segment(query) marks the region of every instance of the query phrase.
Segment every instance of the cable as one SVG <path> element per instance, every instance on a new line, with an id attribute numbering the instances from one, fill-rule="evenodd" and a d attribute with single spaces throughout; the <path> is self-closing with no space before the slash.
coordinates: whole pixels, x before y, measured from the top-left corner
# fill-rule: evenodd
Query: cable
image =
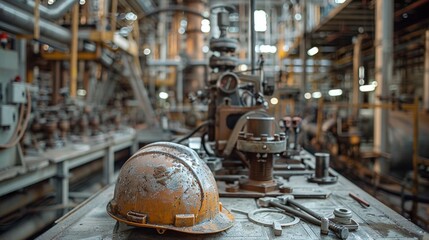
<path id="1" fill-rule="evenodd" d="M 216 155 L 213 152 L 209 151 L 206 145 L 206 141 L 205 138 L 208 134 L 207 130 L 206 132 L 204 132 L 201 138 L 202 138 L 202 144 L 203 148 L 207 155 L 211 157 Z"/>
<path id="2" fill-rule="evenodd" d="M 27 108 L 25 114 L 26 115 L 24 121 L 23 125 L 21 127 L 21 124 L 23 120 L 24 114 L 24 105 L 21 105 L 20 112 L 20 114 L 17 126 L 11 139 L 8 143 L 4 144 L 0 144 L 0 149 L 5 148 L 9 148 L 14 146 L 20 141 L 24 134 L 28 124 L 30 118 L 31 108 L 31 95 L 28 89 L 26 89 L 27 97 Z"/>
<path id="3" fill-rule="evenodd" d="M 203 128 L 207 126 L 210 122 L 211 121 L 206 121 L 204 122 L 189 133 L 186 135 L 180 138 L 176 139 L 171 142 L 175 143 L 180 143 L 185 140 L 187 139 L 199 131 Z"/>

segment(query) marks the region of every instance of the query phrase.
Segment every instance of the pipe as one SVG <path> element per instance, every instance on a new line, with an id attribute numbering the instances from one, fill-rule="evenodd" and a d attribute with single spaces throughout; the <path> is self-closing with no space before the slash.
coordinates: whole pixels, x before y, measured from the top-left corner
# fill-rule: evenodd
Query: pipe
<path id="1" fill-rule="evenodd" d="M 255 47 L 256 37 L 254 25 L 255 25 L 255 19 L 254 15 L 255 9 L 255 0 L 250 0 L 250 30 L 251 28 L 250 35 L 250 43 L 251 69 L 251 73 L 252 75 L 255 74 Z"/>
<path id="2" fill-rule="evenodd" d="M 380 104 L 381 100 L 377 97 L 387 97 L 389 92 L 388 86 L 392 78 L 393 70 L 393 40 L 394 20 L 393 16 L 394 8 L 394 3 L 390 0 L 376 0 L 376 19 L 375 26 L 376 24 L 375 43 L 374 41 L 375 49 L 375 78 L 378 84 L 375 93 L 376 98 L 375 100 L 375 104 Z M 387 109 L 376 108 L 374 111 L 374 149 L 378 152 L 388 152 L 388 137 L 387 132 L 388 114 Z"/>
<path id="3" fill-rule="evenodd" d="M 26 239 L 40 231 L 41 229 L 45 228 L 54 222 L 58 218 L 57 211 L 45 211 L 38 213 L 33 213 L 31 217 L 29 216 L 19 223 L 19 227 L 14 227 L 10 228 L 10 230 L 5 232 L 0 235 L 0 239 Z"/>
<path id="4" fill-rule="evenodd" d="M 0 2 L 0 22 L 6 23 L 6 25 L 1 25 L 7 27 L 9 24 L 15 28 L 6 28 L 5 30 L 10 31 L 15 34 L 20 34 L 24 31 L 17 32 L 17 28 L 32 33 L 34 29 L 34 16 L 15 7 L 9 4 L 4 2 Z M 40 35 L 51 39 L 58 42 L 63 43 L 70 44 L 71 34 L 68 29 L 58 26 L 58 25 L 42 19 L 40 19 L 39 23 L 40 31 Z"/>
<path id="5" fill-rule="evenodd" d="M 43 5 L 39 5 L 39 9 L 40 15 L 43 19 L 44 18 L 51 20 L 56 20 L 63 16 L 73 5 L 73 4 L 78 2 L 78 0 L 65 0 L 61 1 L 57 0 L 51 5 L 47 7 Z M 6 0 L 7 2 L 12 4 L 19 8 L 28 12 L 34 12 L 34 9 L 36 5 L 37 5 L 35 1 L 25 0 L 15 1 L 17 0 Z"/>

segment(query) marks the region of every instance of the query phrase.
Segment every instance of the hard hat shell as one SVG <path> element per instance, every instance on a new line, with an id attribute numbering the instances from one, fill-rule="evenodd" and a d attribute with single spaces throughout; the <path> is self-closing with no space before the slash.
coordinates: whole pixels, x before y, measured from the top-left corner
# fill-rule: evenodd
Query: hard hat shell
<path id="1" fill-rule="evenodd" d="M 218 189 L 212 173 L 207 166 L 192 149 L 182 145 L 166 142 L 159 142 L 145 146 L 135 153 L 121 168 L 115 188 L 114 196 L 107 206 L 107 211 L 111 217 L 126 224 L 139 227 L 156 228 L 160 234 L 168 229 L 187 233 L 200 234 L 220 232 L 229 228 L 233 225 L 234 216 L 219 202 Z"/>

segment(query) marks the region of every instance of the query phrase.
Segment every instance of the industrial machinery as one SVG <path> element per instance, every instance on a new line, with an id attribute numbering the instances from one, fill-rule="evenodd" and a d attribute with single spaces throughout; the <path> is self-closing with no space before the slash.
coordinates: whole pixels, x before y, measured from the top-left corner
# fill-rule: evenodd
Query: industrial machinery
<path id="1" fill-rule="evenodd" d="M 0 159 L 3 159 L 0 162 L 0 179 L 4 179 L 25 171 L 23 157 L 22 149 L 18 143 L 20 142 L 26 130 L 29 120 L 31 108 L 31 96 L 25 83 L 21 82 L 21 77 L 19 76 L 18 61 L 18 53 L 12 50 L 0 49 L 0 137 Z"/>
<path id="2" fill-rule="evenodd" d="M 242 14 L 247 2 L 229 6 L 222 4 L 211 5 L 211 17 L 202 12 L 207 6 L 205 1 L 75 1 L 34 1 L 41 5 L 37 11 L 32 1 L 0 0 L 0 29 L 10 31 L 15 41 L 23 41 L 27 49 L 0 49 L 0 238 L 15 239 L 33 237 L 59 217 L 64 216 L 39 239 L 157 239 L 161 233 L 165 239 L 273 239 L 277 237 L 295 239 L 371 239 L 425 238 L 425 232 L 387 207 L 330 168 L 335 157 L 318 149 L 314 155 L 305 149 L 301 140 L 305 116 L 302 111 L 296 111 L 295 101 L 302 101 L 302 93 L 284 82 L 277 84 L 271 74 L 284 67 L 274 65 L 271 56 L 260 51 L 259 64 L 254 65 L 254 38 L 248 40 L 250 48 L 241 47 L 247 39 L 233 37 L 231 27 L 239 17 L 235 5 Z M 306 10 L 294 7 L 306 1 L 286 1 L 278 12 L 296 11 L 295 18 L 305 18 Z M 203 23 L 215 18 L 211 29 L 218 27 L 204 47 Z M 192 108 L 184 104 L 183 94 L 198 87 Z M 272 95 L 290 103 L 289 109 L 268 100 Z M 22 82 L 18 66 L 29 68 L 24 70 L 31 79 Z M 68 211 L 97 190 L 102 190 L 70 212 Z M 237 68 L 241 64 L 246 65 L 251 57 L 252 69 Z M 22 64 L 22 52 L 28 53 L 29 62 Z M 340 149 L 347 154 L 356 150 L 347 146 Z M 32 43 L 17 39 L 30 36 Z M 183 125 L 198 127 L 187 132 Z M 282 45 L 279 38 L 269 44 Z M 163 106 L 157 113 L 151 106 Z M 250 11 L 254 16 L 255 6 L 249 6 Z M 189 90 L 183 86 L 191 82 Z M 19 221 L 16 228 L 8 228 Z M 119 173 L 115 185 L 116 169 Z M 312 72 L 320 69 L 314 65 Z M 352 0 L 344 4 L 360 2 Z"/>

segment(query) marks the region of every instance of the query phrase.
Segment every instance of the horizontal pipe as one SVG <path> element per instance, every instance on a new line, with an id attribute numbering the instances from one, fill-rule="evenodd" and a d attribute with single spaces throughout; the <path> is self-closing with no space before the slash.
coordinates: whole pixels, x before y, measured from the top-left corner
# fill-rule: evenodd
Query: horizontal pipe
<path id="1" fill-rule="evenodd" d="M 35 213 L 29 216 L 27 216 L 19 223 L 19 227 L 12 227 L 7 231 L 1 234 L 0 235 L 0 239 L 13 239 L 17 240 L 22 239 L 27 239 L 48 226 L 58 218 L 57 211 L 43 211 L 45 212 Z"/>
<path id="2" fill-rule="evenodd" d="M 51 5 L 47 7 L 43 5 L 39 5 L 40 16 L 47 19 L 52 20 L 56 20 L 63 16 L 69 10 L 70 10 L 73 5 L 73 4 L 78 3 L 78 0 L 57 0 Z M 12 0 L 6 0 L 7 2 L 12 4 L 21 9 L 32 13 L 34 12 L 35 2 L 36 1 L 28 0 L 18 0 L 20 1 Z"/>
<path id="3" fill-rule="evenodd" d="M 26 31 L 32 33 L 34 29 L 34 17 L 33 15 L 18 9 L 14 6 L 4 2 L 0 2 L 0 22 L 3 22 L 12 26 L 14 26 L 14 29 L 6 29 L 15 34 L 21 34 Z M 46 37 L 58 42 L 63 43 L 69 44 L 71 40 L 71 34 L 69 30 L 51 22 L 41 19 L 39 20 L 40 32 L 41 36 Z M 18 29 L 23 29 L 23 32 L 14 32 Z"/>

